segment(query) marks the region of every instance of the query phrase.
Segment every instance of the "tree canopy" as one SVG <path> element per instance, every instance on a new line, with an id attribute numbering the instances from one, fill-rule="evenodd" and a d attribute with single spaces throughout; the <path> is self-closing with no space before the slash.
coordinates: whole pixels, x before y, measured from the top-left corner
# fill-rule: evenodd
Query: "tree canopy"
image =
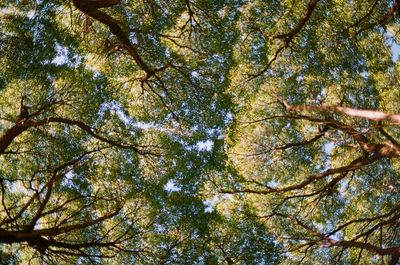
<path id="1" fill-rule="evenodd" d="M 339 0 L 137 0 L 41 0 L 19 1 L 5 0 L 0 5 L 0 264 L 363 264 L 397 264 L 400 260 L 400 113 L 400 60 L 400 3 L 396 0 L 343 1 Z"/>

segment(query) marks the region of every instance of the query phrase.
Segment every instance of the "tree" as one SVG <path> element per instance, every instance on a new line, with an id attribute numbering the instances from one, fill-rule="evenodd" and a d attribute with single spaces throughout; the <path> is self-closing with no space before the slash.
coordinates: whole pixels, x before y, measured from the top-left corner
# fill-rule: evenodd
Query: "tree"
<path id="1" fill-rule="evenodd" d="M 207 172 L 223 166 L 224 156 L 222 151 L 223 141 L 220 137 L 226 127 L 230 98 L 222 89 L 230 81 L 226 79 L 231 63 L 232 49 L 228 44 L 236 38 L 235 34 L 219 36 L 220 29 L 235 24 L 236 4 L 230 5 L 223 1 L 183 2 L 175 3 L 148 1 L 134 3 L 118 1 L 37 1 L 28 3 L 11 0 L 1 4 L 1 34 L 0 41 L 1 65 L 1 111 L 0 158 L 1 162 L 0 261 L 6 264 L 100 264 L 120 262 L 129 264 L 204 263 L 211 256 L 218 260 L 223 253 L 215 253 L 208 238 L 219 215 L 205 211 L 204 199 L 201 193 Z M 208 142 L 207 152 L 200 147 Z M 268 242 L 264 245 L 270 248 L 274 245 Z"/>
<path id="2" fill-rule="evenodd" d="M 277 15 L 268 18 L 272 23 L 260 22 L 253 17 L 265 17 L 274 4 L 248 5 L 248 37 L 239 56 L 247 58 L 232 76 L 245 72 L 236 82 L 240 92 L 247 96 L 245 100 L 238 100 L 238 116 L 230 131 L 231 139 L 229 153 L 231 164 L 231 177 L 213 181 L 220 192 L 238 196 L 253 209 L 254 213 L 282 243 L 290 257 L 287 261 L 309 264 L 318 264 L 329 261 L 338 264 L 395 264 L 399 261 L 398 213 L 398 158 L 399 154 L 397 105 L 398 63 L 391 50 L 398 39 L 398 1 L 387 2 L 325 1 L 294 2 L 291 7 L 288 0 L 274 5 Z M 268 49 L 265 58 L 261 57 L 260 49 Z M 288 16 L 286 12 L 293 12 L 295 16 Z"/>
<path id="3" fill-rule="evenodd" d="M 400 256 L 398 229 L 400 209 L 398 203 L 399 114 L 397 89 L 399 70 L 396 54 L 399 25 L 399 1 L 322 1 L 201 0 L 169 1 L 88 0 L 44 1 L 10 1 L 0 4 L 0 143 L 0 261 L 5 264 L 115 264 L 258 264 L 327 263 L 396 264 Z"/>

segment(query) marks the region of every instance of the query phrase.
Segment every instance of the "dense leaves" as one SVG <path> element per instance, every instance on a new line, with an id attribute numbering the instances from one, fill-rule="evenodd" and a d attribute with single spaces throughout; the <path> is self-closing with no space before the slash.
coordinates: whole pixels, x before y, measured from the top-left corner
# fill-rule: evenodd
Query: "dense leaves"
<path id="1" fill-rule="evenodd" d="M 188 0 L 174 1 L 152 0 L 131 1 L 127 0 L 9 1 L 0 4 L 0 262 L 6 264 L 320 264 L 329 262 L 337 264 L 396 264 L 400 256 L 399 222 L 400 218 L 399 193 L 399 92 L 398 40 L 400 3 L 396 1 L 338 1 L 314 0 L 304 1 Z"/>

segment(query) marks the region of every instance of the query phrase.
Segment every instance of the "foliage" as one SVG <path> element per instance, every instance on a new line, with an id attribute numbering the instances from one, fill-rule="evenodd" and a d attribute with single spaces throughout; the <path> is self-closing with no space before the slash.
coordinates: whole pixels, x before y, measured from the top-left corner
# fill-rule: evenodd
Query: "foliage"
<path id="1" fill-rule="evenodd" d="M 399 64 L 397 59 L 400 4 L 396 1 L 254 0 L 185 0 L 177 1 L 149 0 L 131 1 L 125 0 L 17 1 L 7 0 L 0 4 L 0 260 L 5 264 L 320 264 L 396 264 L 400 257 L 399 236 L 399 162 L 400 152 L 398 103 Z"/>

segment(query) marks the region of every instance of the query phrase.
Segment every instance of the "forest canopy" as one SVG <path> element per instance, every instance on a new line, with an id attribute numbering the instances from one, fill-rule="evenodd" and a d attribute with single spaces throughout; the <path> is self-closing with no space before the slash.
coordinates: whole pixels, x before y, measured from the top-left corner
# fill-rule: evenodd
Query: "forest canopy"
<path id="1" fill-rule="evenodd" d="M 400 60 L 400 4 L 398 0 L 279 0 L 67 0 L 7 0 L 0 3 L 0 264 L 356 264 L 398 264 L 400 260 Z"/>

